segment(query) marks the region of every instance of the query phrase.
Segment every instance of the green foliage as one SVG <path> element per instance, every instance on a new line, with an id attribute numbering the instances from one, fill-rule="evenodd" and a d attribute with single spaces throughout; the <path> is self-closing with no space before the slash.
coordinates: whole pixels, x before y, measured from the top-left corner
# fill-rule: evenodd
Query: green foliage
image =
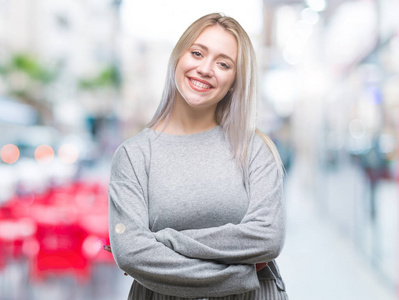
<path id="1" fill-rule="evenodd" d="M 79 84 L 80 88 L 88 90 L 106 88 L 108 87 L 113 88 L 118 88 L 120 85 L 120 78 L 118 70 L 116 66 L 115 65 L 111 65 L 104 68 L 100 71 L 98 75 L 94 76 L 93 78 L 83 79 L 79 81 Z"/>
<path id="2" fill-rule="evenodd" d="M 56 78 L 58 72 L 56 69 L 52 69 L 48 68 L 41 64 L 39 62 L 35 57 L 29 54 L 18 53 L 13 55 L 9 61 L 4 66 L 0 66 L 0 75 L 4 76 L 15 71 L 19 71 L 24 73 L 33 80 L 38 81 L 44 84 L 50 83 L 52 81 Z"/>
<path id="3" fill-rule="evenodd" d="M 0 65 L 0 76 L 4 76 L 4 75 L 6 72 L 6 68 L 4 66 Z"/>

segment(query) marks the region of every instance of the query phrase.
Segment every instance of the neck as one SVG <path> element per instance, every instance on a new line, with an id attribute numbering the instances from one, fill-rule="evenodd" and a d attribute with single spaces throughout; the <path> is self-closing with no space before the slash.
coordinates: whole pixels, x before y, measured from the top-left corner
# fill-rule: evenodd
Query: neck
<path id="1" fill-rule="evenodd" d="M 216 105 L 211 107 L 201 108 L 194 108 L 188 105 L 182 97 L 178 97 L 175 101 L 173 109 L 170 115 L 169 120 L 164 129 L 163 132 L 171 134 L 181 135 L 188 134 L 193 134 L 203 132 L 212 128 L 218 125 L 215 118 Z M 165 120 L 162 120 L 154 130 L 162 130 Z"/>

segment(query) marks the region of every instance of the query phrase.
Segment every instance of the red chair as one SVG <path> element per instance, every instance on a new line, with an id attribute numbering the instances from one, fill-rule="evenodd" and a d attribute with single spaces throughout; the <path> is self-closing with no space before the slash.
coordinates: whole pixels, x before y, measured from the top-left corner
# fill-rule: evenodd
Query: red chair
<path id="1" fill-rule="evenodd" d="M 26 241 L 31 239 L 35 236 L 37 228 L 36 223 L 32 219 L 26 218 L 22 218 L 18 219 L 14 218 L 2 218 L 0 221 L 0 255 L 4 264 L 11 259 L 16 260 L 21 258 L 25 256 L 31 249 L 27 247 Z"/>
<path id="2" fill-rule="evenodd" d="M 89 280 L 91 265 L 97 263 L 115 263 L 112 254 L 103 250 L 102 245 L 109 245 L 108 222 L 108 199 L 107 190 L 104 185 L 97 183 L 78 182 L 59 186 L 53 186 L 48 190 L 36 195 L 16 196 L 0 207 L 0 226 L 11 228 L 4 236 L 0 233 L 0 269 L 6 265 L 8 259 L 16 259 L 20 257 L 25 257 L 29 259 L 30 275 L 33 280 L 41 280 L 50 275 L 66 275 L 70 274 L 78 278 L 81 283 Z"/>
<path id="3" fill-rule="evenodd" d="M 78 278 L 82 282 L 88 281 L 89 275 L 89 266 L 88 261 L 82 251 L 82 247 L 86 234 L 82 228 L 74 223 L 58 223 L 54 224 L 48 223 L 39 223 L 36 237 L 40 246 L 37 255 L 32 258 L 30 267 L 32 279 L 36 280 L 40 280 L 49 275 L 63 275 L 70 274 Z"/>

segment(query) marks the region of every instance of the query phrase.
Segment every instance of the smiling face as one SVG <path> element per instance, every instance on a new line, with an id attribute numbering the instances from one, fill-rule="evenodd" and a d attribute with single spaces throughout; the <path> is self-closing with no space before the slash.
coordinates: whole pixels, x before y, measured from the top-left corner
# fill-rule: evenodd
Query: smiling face
<path id="1" fill-rule="evenodd" d="M 192 108 L 211 108 L 216 109 L 217 104 L 227 93 L 232 86 L 235 80 L 238 49 L 237 41 L 234 36 L 226 30 L 220 26 L 212 26 L 206 28 L 198 37 L 188 50 L 181 56 L 177 64 L 176 71 L 176 84 L 181 97 L 176 100 L 182 100 Z"/>

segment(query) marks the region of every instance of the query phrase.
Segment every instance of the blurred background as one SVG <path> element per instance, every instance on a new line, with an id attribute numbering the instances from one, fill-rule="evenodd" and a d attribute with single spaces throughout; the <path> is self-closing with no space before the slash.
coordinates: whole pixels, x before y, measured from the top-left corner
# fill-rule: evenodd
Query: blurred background
<path id="1" fill-rule="evenodd" d="M 398 279 L 399 147 L 399 0 L 204 0 L 197 2 L 178 0 L 128 0 L 0 0 L 0 299 L 126 299 L 132 279 L 124 276 L 114 263 L 112 255 L 101 249 L 108 242 L 107 195 L 110 161 L 116 147 L 144 127 L 157 109 L 165 79 L 167 61 L 174 45 L 187 26 L 200 16 L 213 12 L 222 12 L 237 19 L 250 35 L 256 50 L 260 77 L 258 127 L 271 137 L 278 147 L 286 168 L 285 192 L 288 212 L 288 229 L 285 247 L 278 261 L 291 300 L 376 300 L 399 299 Z"/>

